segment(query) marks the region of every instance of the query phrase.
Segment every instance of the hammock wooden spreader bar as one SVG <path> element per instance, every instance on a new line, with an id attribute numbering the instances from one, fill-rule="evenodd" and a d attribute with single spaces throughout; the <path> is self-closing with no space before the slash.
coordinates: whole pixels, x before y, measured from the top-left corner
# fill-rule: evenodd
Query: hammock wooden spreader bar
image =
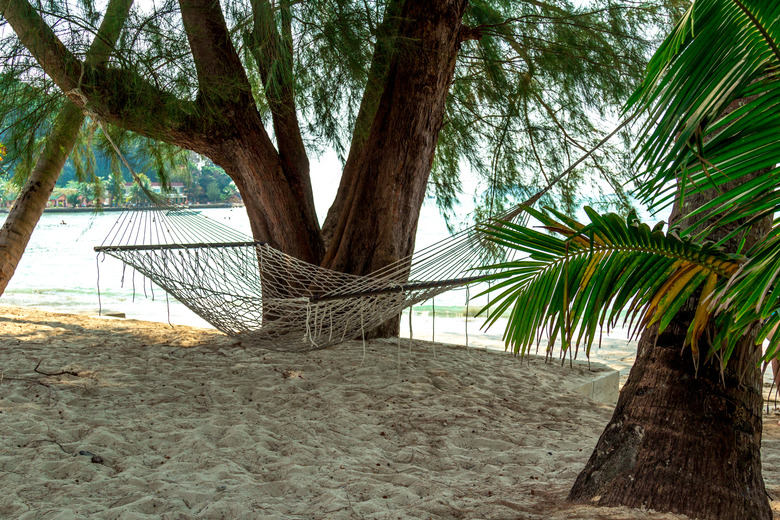
<path id="1" fill-rule="evenodd" d="M 265 245 L 265 242 L 255 241 L 245 241 L 243 242 L 203 243 L 171 244 L 128 245 L 120 246 L 97 246 L 92 249 L 97 252 L 124 251 L 170 250 L 175 249 L 194 249 L 207 247 L 209 248 L 232 247 L 239 247 Z"/>
<path id="2" fill-rule="evenodd" d="M 317 296 L 310 298 L 310 303 L 316 303 L 340 299 L 356 298 L 366 296 L 393 293 L 401 293 L 407 291 L 415 291 L 424 289 L 447 288 L 458 287 L 476 283 L 485 280 L 486 276 L 474 276 L 440 281 L 408 283 L 387 287 L 382 289 L 368 290 L 360 292 L 343 293 L 332 295 Z"/>

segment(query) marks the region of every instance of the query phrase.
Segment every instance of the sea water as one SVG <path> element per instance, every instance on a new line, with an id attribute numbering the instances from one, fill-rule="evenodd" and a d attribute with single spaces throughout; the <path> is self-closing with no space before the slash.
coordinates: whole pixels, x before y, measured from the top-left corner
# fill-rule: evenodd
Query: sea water
<path id="1" fill-rule="evenodd" d="M 103 213 L 45 213 L 41 218 L 14 276 L 0 299 L 0 303 L 33 307 L 45 310 L 94 315 L 100 313 L 123 313 L 127 318 L 189 326 L 211 327 L 208 323 L 132 269 L 113 257 L 96 253 L 92 248 L 102 244 L 121 213 L 107 212 Z M 476 297 L 485 287 L 476 284 L 467 291 L 463 288 L 451 290 L 413 308 L 410 320 L 408 311 L 404 312 L 401 321 L 401 336 L 476 347 L 504 350 L 503 334 L 508 321 L 503 317 L 486 330 L 484 317 L 474 317 L 472 312 L 488 303 L 487 296 Z M 443 219 L 434 205 L 428 201 L 421 210 L 416 245 L 418 250 L 448 237 L 449 233 Z M 613 334 L 608 347 L 592 357 L 626 373 L 633 360 L 635 345 L 625 340 L 626 332 L 620 330 Z M 250 235 L 250 227 L 244 207 L 201 209 L 203 215 Z M 543 341 L 538 352 L 543 354 L 546 346 Z M 471 314 L 466 318 L 467 303 Z"/>
<path id="2" fill-rule="evenodd" d="M 123 313 L 129 318 L 207 327 L 211 326 L 182 304 L 166 295 L 164 291 L 113 257 L 95 253 L 93 247 L 101 245 L 120 215 L 116 212 L 94 213 L 63 213 L 46 212 L 40 219 L 17 269 L 0 302 L 13 305 L 29 306 L 52 311 L 97 314 L 98 310 Z M 414 313 L 420 318 L 419 333 L 435 325 L 428 323 L 433 305 L 438 307 L 441 318 L 464 315 L 468 296 L 470 307 L 483 306 L 487 297 L 473 298 L 480 291 L 481 287 L 472 287 L 468 295 L 464 289 L 449 291 L 422 305 L 425 311 Z M 449 236 L 444 220 L 432 204 L 426 203 L 421 211 L 417 244 L 418 249 L 432 244 Z M 248 218 L 243 207 L 205 209 L 200 210 L 201 214 L 246 234 L 251 235 Z M 476 333 L 479 326 L 473 324 L 471 332 Z M 443 334 L 445 330 L 442 322 L 439 329 Z M 407 318 L 405 328 L 409 328 Z"/>

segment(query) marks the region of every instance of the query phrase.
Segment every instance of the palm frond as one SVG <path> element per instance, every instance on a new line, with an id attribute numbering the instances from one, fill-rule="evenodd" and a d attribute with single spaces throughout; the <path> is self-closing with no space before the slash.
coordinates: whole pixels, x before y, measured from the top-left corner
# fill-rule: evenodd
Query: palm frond
<path id="1" fill-rule="evenodd" d="M 686 342 L 696 349 L 713 309 L 707 296 L 726 283 L 744 262 L 744 257 L 725 253 L 714 243 L 696 243 L 692 239 L 681 237 L 675 228 L 664 234 L 662 223 L 652 228 L 638 221 L 634 214 L 625 219 L 615 214 L 601 215 L 586 207 L 590 223 L 583 225 L 547 207 L 556 220 L 530 208 L 525 209 L 548 230 L 562 236 L 557 237 L 529 227 L 504 222 L 485 226 L 485 231 L 492 241 L 526 255 L 524 259 L 483 267 L 487 270 L 498 270 L 487 278 L 497 282 L 487 291 L 494 294 L 494 302 L 487 311 L 487 326 L 491 325 L 510 308 L 509 321 L 504 337 L 507 346 L 517 354 L 525 354 L 538 339 L 542 329 L 547 328 L 550 350 L 560 335 L 563 350 L 570 346 L 584 344 L 587 355 L 601 329 L 608 330 L 622 321 L 636 334 L 642 327 L 659 322 L 663 330 L 689 297 L 701 288 L 703 294 Z"/>
<path id="2" fill-rule="evenodd" d="M 780 228 L 775 227 L 772 233 L 759 245 L 752 250 L 748 260 L 720 290 L 715 300 L 719 302 L 719 312 L 730 314 L 730 319 L 736 324 L 758 320 L 767 320 L 774 319 L 780 310 L 780 291 L 777 286 L 780 281 Z"/>
<path id="3" fill-rule="evenodd" d="M 719 190 L 721 195 L 697 212 L 700 218 L 683 232 L 691 231 L 712 216 L 722 214 L 716 225 L 755 214 L 756 206 L 768 211 L 780 208 L 775 191 L 778 171 L 775 167 L 780 156 L 780 136 L 775 127 L 780 114 L 780 3 L 761 0 L 697 0 L 650 62 L 646 79 L 629 101 L 629 110 L 644 111 L 648 116 L 640 137 L 643 143 L 638 154 L 640 162 L 647 169 L 639 195 L 657 208 L 675 201 L 676 190 L 681 189 L 680 203 L 690 194 L 709 189 Z M 734 187 L 732 182 L 763 169 L 767 171 L 760 183 L 745 184 Z M 766 195 L 759 201 L 755 200 L 756 192 Z"/>

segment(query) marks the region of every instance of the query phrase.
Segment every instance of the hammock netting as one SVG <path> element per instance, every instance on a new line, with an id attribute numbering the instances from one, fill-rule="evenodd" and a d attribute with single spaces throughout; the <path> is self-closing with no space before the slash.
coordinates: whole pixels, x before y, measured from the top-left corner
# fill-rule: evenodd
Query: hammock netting
<path id="1" fill-rule="evenodd" d="M 103 132 L 147 199 L 139 206 L 123 212 L 97 252 L 115 257 L 144 275 L 217 329 L 230 335 L 272 340 L 269 345 L 287 349 L 306 350 L 321 348 L 349 339 L 357 338 L 403 310 L 453 288 L 480 282 L 493 272 L 477 267 L 512 259 L 515 250 L 498 249 L 486 239 L 484 228 L 479 225 L 467 229 L 366 276 L 357 276 L 336 272 L 303 262 L 187 208 L 168 204 L 164 197 L 151 192 L 143 183 L 94 113 L 85 108 L 85 113 L 103 128 Z M 632 115 L 524 203 L 531 206 L 557 183 L 632 120 Z M 519 204 L 496 220 L 511 221 L 526 215 Z M 77 87 L 71 91 L 88 104 L 87 99 Z"/>
<path id="2" fill-rule="evenodd" d="M 404 310 L 450 289 L 478 282 L 491 272 L 473 270 L 487 261 L 486 254 L 490 247 L 478 226 L 464 230 L 367 276 L 357 276 L 333 271 L 301 261 L 192 210 L 157 202 L 146 207 L 133 208 L 121 214 L 97 252 L 115 257 L 142 274 L 216 328 L 227 334 L 257 341 L 269 340 L 269 345 L 290 350 L 310 350 L 357 338 Z"/>

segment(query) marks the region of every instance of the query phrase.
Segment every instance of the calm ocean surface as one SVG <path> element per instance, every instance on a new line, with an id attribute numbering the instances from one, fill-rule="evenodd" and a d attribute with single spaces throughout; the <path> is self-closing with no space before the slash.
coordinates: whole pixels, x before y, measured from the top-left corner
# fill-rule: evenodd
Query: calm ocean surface
<path id="1" fill-rule="evenodd" d="M 166 302 L 166 293 L 112 257 L 95 254 L 93 247 L 101 244 L 120 214 L 115 212 L 101 214 L 81 213 L 45 213 L 39 223 L 16 272 L 0 301 L 6 304 L 34 307 L 54 311 L 96 314 L 100 306 L 103 310 L 125 312 L 128 318 L 201 326 L 210 326 L 177 301 L 170 299 Z M 426 204 L 421 212 L 417 247 L 424 247 L 448 236 L 444 221 L 433 204 Z M 201 210 L 202 214 L 250 235 L 248 218 L 243 208 Z M 436 306 L 465 306 L 466 296 L 464 289 L 450 292 L 436 297 Z M 479 291 L 471 288 L 472 295 Z M 472 305 L 480 304 L 472 299 Z M 475 323 L 472 333 L 478 328 Z"/>

